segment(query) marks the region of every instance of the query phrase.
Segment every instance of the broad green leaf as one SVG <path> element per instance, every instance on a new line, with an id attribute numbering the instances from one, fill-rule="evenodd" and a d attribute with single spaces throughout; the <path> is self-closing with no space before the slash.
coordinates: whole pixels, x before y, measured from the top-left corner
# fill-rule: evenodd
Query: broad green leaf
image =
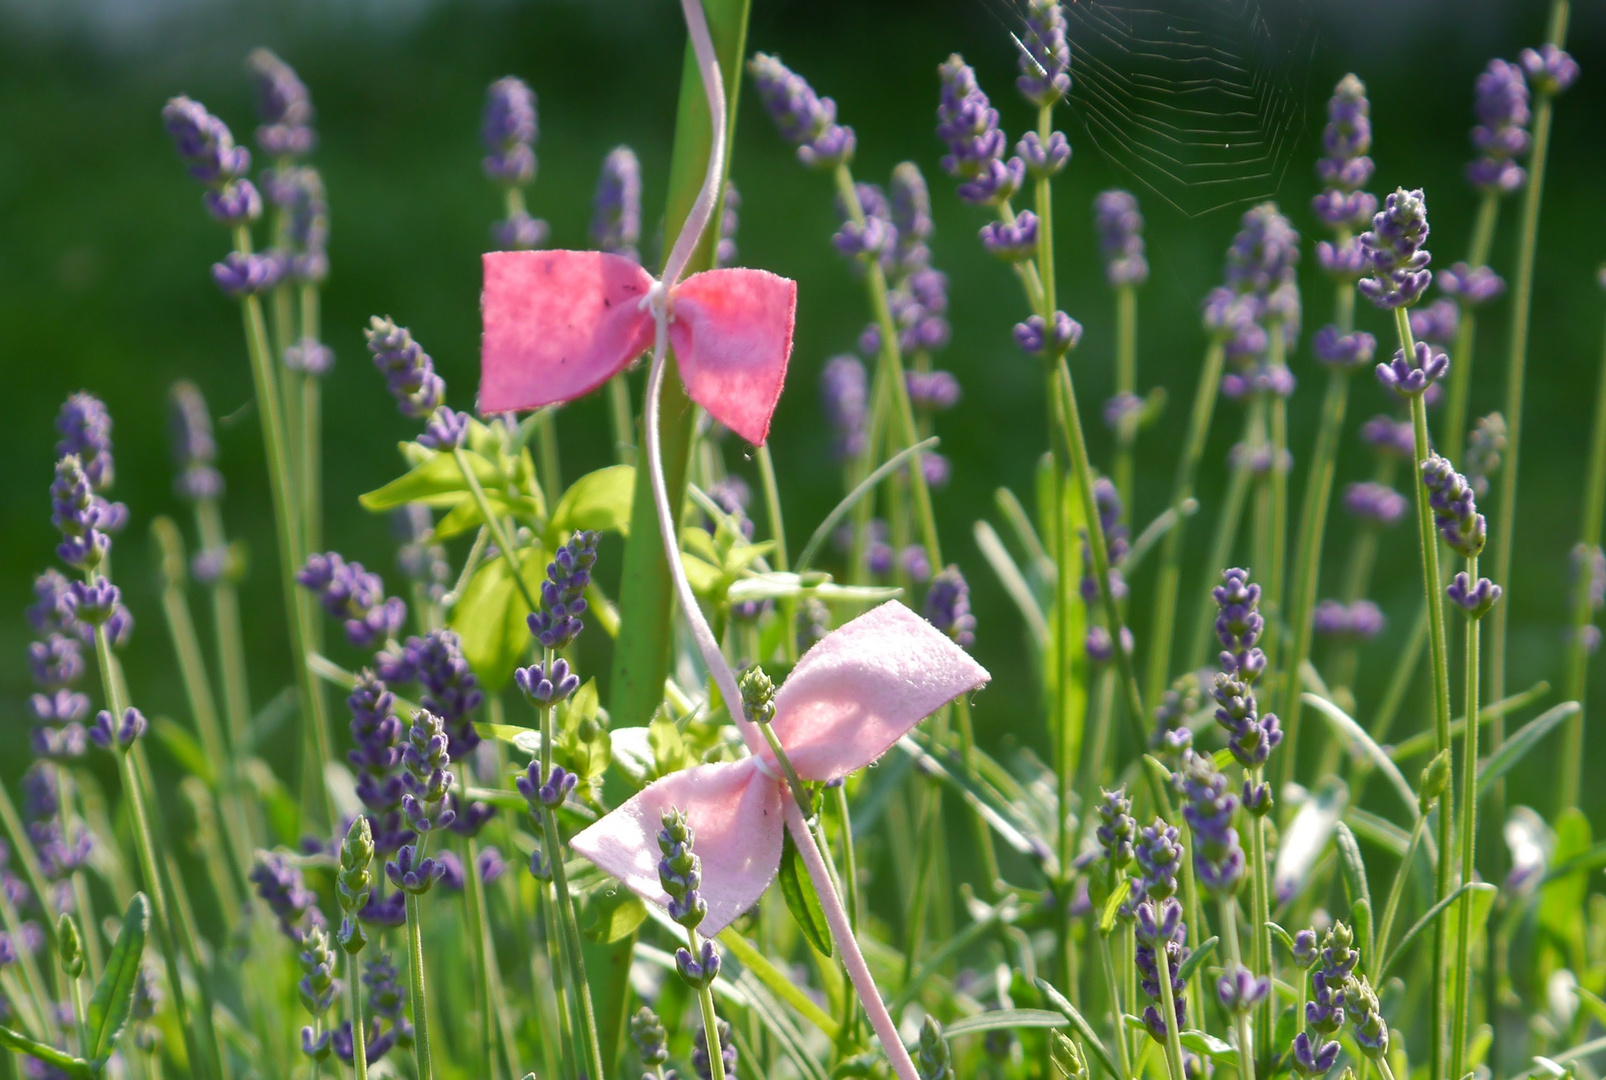
<path id="1" fill-rule="evenodd" d="M 1098 923 L 1098 929 L 1101 934 L 1109 934 L 1113 928 L 1116 919 L 1121 906 L 1131 893 L 1132 883 L 1130 878 L 1123 878 L 1121 882 L 1114 890 L 1104 904 Z"/>
<path id="2" fill-rule="evenodd" d="M 691 754 L 687 749 L 678 727 L 667 714 L 660 712 L 647 728 L 648 745 L 651 749 L 654 775 L 658 777 L 666 776 L 694 763 Z"/>
<path id="3" fill-rule="evenodd" d="M 404 475 L 377 489 L 358 497 L 362 506 L 372 512 L 380 512 L 415 502 L 422 502 L 432 506 L 448 506 L 468 494 L 468 486 L 453 455 L 444 453 L 435 453 Z M 465 452 L 465 458 L 486 490 L 505 488 L 507 479 L 491 461 L 474 452 Z"/>
<path id="4" fill-rule="evenodd" d="M 647 917 L 646 907 L 642 900 L 621 884 L 614 883 L 609 886 L 592 891 L 586 899 L 582 916 L 582 927 L 587 939 L 594 943 L 612 944 L 631 936 Z"/>
<path id="5" fill-rule="evenodd" d="M 1181 1044 L 1184 1048 L 1209 1057 L 1215 1064 L 1233 1069 L 1237 1069 L 1239 1057 L 1237 1049 L 1223 1040 L 1198 1030 L 1185 1030 L 1179 1036 Z"/>
<path id="6" fill-rule="evenodd" d="M 1588 887 L 1588 872 L 1579 870 L 1546 882 L 1541 889 L 1537 916 L 1540 927 L 1557 942 L 1566 942 L 1575 954 L 1580 949 L 1583 933 L 1579 914 L 1583 909 Z M 1552 865 L 1568 864 L 1588 852 L 1593 840 L 1588 819 L 1576 808 L 1568 808 L 1554 822 L 1555 841 L 1551 856 Z"/>
<path id="7" fill-rule="evenodd" d="M 1480 800 L 1495 782 L 1505 775 L 1551 731 L 1580 710 L 1579 702 L 1571 701 L 1555 706 L 1526 724 L 1518 731 L 1506 739 L 1502 744 L 1478 769 L 1477 788 Z"/>
<path id="8" fill-rule="evenodd" d="M 149 905 L 144 893 L 136 893 L 128 905 L 121 929 L 88 1005 L 87 1028 L 89 1035 L 89 1059 L 99 1066 L 109 1057 L 130 1016 L 149 926 Z"/>
<path id="9" fill-rule="evenodd" d="M 635 479 L 635 469 L 628 465 L 614 465 L 588 473 L 576 480 L 563 494 L 552 513 L 547 533 L 548 545 L 554 548 L 567 540 L 569 534 L 576 530 L 615 531 L 628 536 Z"/>
<path id="10" fill-rule="evenodd" d="M 1213 936 L 1200 944 L 1179 967 L 1177 977 L 1186 981 L 1192 974 L 1213 952 L 1219 944 L 1219 936 Z"/>
<path id="11" fill-rule="evenodd" d="M 507 684 L 518 661 L 532 641 L 526 622 L 529 608 L 516 582 L 506 559 L 501 557 L 484 562 L 472 577 L 453 611 L 450 625 L 460 636 L 464 655 L 485 690 L 493 694 Z M 544 575 L 545 558 L 539 547 L 531 546 L 520 550 L 522 577 L 532 594 L 538 594 Z"/>
<path id="12" fill-rule="evenodd" d="M 194 735 L 187 729 L 170 718 L 164 716 L 156 718 L 151 727 L 152 733 L 175 760 L 188 774 L 198 777 L 210 787 L 215 785 L 216 779 L 204 749 Z"/>
<path id="13" fill-rule="evenodd" d="M 1055 1028 L 1068 1026 L 1070 1022 L 1067 1017 L 1057 1012 L 1032 1009 L 1005 1009 L 988 1011 L 944 1025 L 943 1034 L 950 1039 L 964 1035 L 1004 1029 L 1025 1028 Z"/>
<path id="14" fill-rule="evenodd" d="M 55 1048 L 34 1040 L 5 1026 L 0 1026 L 0 1045 L 17 1053 L 26 1054 L 58 1068 L 77 1080 L 87 1080 L 95 1074 L 90 1064 Z"/>
<path id="15" fill-rule="evenodd" d="M 1336 826 L 1334 834 L 1347 894 L 1354 913 L 1354 919 L 1358 946 L 1363 955 L 1370 955 L 1371 899 L 1364 861 L 1356 838 L 1347 826 L 1340 822 Z"/>
<path id="16" fill-rule="evenodd" d="M 795 845 L 789 831 L 784 833 L 783 849 L 778 874 L 778 881 L 787 907 L 805 937 L 818 952 L 829 958 L 834 952 L 830 931 L 811 880 L 804 871 Z"/>
<path id="17" fill-rule="evenodd" d="M 477 500 L 468 493 L 455 500 L 451 510 L 436 523 L 433 532 L 435 540 L 443 541 L 476 529 L 485 522 Z M 483 492 L 494 513 L 532 522 L 539 520 L 539 502 L 523 496 L 509 498 L 502 490 L 486 488 Z"/>

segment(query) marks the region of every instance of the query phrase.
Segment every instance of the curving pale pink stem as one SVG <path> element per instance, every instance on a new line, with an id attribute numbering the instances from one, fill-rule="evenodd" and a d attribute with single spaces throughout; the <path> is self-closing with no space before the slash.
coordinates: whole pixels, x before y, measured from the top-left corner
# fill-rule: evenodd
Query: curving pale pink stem
<path id="1" fill-rule="evenodd" d="M 782 797 L 788 827 L 817 891 L 823 912 L 842 957 L 842 961 L 867 1016 L 900 1080 L 919 1080 L 919 1074 L 883 1001 L 858 945 L 844 907 L 835 889 L 822 855 L 800 810 L 788 791 L 783 791 Z"/>

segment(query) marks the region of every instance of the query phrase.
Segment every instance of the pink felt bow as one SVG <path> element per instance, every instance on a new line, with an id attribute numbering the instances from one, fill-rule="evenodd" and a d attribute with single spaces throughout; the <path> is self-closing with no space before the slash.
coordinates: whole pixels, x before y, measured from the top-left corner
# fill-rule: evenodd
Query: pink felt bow
<path id="1" fill-rule="evenodd" d="M 570 400 L 599 387 L 653 345 L 655 315 L 646 301 L 655 281 L 641 266 L 622 256 L 600 252 L 555 250 L 494 252 L 483 255 L 481 412 L 518 411 Z M 792 341 L 796 303 L 796 282 L 756 269 L 717 269 L 695 274 L 668 289 L 669 339 L 690 397 L 726 426 L 754 444 L 764 443 L 784 379 Z"/>
<path id="2" fill-rule="evenodd" d="M 776 695 L 773 729 L 802 779 L 828 782 L 871 763 L 912 727 L 953 698 L 981 687 L 990 677 L 986 670 L 941 632 L 898 602 L 891 600 L 828 634 L 804 656 Z M 685 812 L 695 830 L 695 850 L 702 860 L 701 894 L 709 908 L 699 932 L 713 936 L 757 902 L 776 874 L 782 849 L 782 829 L 790 793 L 766 744 L 760 753 L 738 761 L 691 767 L 659 780 L 573 838 L 572 847 L 646 900 L 666 907 L 668 900 L 658 878 L 660 816 L 672 806 Z"/>

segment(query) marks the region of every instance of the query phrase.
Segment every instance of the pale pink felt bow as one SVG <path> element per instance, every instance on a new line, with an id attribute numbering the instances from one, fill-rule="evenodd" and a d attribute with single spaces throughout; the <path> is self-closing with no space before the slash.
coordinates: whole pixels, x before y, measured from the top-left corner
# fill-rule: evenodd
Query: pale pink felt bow
<path id="1" fill-rule="evenodd" d="M 802 780 L 828 782 L 873 762 L 917 723 L 957 696 L 975 690 L 988 681 L 988 672 L 950 639 L 900 603 L 891 600 L 832 632 L 806 653 L 775 697 L 774 731 Z M 662 813 L 672 807 L 685 811 L 695 831 L 695 850 L 703 862 L 701 893 L 709 908 L 700 932 L 713 936 L 756 902 L 776 875 L 782 850 L 783 802 L 790 797 L 768 745 L 759 740 L 760 752 L 738 761 L 691 767 L 659 780 L 573 838 L 573 848 L 648 901 L 667 907 L 668 899 L 659 882 L 657 837 Z M 738 725 L 753 746 L 752 725 L 744 719 Z"/>
<path id="2" fill-rule="evenodd" d="M 637 264 L 622 256 L 601 252 L 557 250 L 494 252 L 483 255 L 481 412 L 524 410 L 573 399 L 599 387 L 654 344 L 655 315 L 646 301 L 655 280 Z M 754 444 L 764 443 L 783 384 L 793 336 L 797 283 L 762 270 L 733 268 L 696 273 L 668 290 L 669 339 L 690 397 L 724 425 Z"/>

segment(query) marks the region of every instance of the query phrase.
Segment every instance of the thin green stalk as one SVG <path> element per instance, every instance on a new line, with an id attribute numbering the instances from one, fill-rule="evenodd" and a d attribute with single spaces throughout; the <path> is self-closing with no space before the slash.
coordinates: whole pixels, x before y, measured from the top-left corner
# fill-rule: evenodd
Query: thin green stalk
<path id="1" fill-rule="evenodd" d="M 765 502 L 771 538 L 776 544 L 772 559 L 776 571 L 785 572 L 789 570 L 788 551 L 782 509 L 773 461 L 768 444 L 756 447 L 756 455 Z"/>
<path id="2" fill-rule="evenodd" d="M 1529 172 L 1520 218 L 1516 272 L 1513 286 L 1506 390 L 1503 412 L 1507 427 L 1507 441 L 1500 472 L 1495 513 L 1491 515 L 1489 544 L 1495 580 L 1509 584 L 1511 575 L 1523 417 L 1524 390 L 1539 220 L 1553 116 L 1553 95 L 1542 91 L 1534 95 L 1533 141 L 1528 164 Z M 1583 765 L 1584 722 L 1582 710 L 1567 721 L 1563 734 L 1562 763 L 1556 788 L 1556 806 L 1563 809 L 1576 805 Z M 1487 691 L 1491 701 L 1505 697 L 1508 605 L 1497 605 L 1492 613 Z M 1569 0 L 1552 0 L 1549 41 L 1559 47 L 1564 46 L 1569 12 Z M 1503 740 L 1503 721 L 1498 721 L 1489 731 L 1490 752 L 1497 750 Z"/>
<path id="3" fill-rule="evenodd" d="M 1183 1061 L 1168 954 L 1163 946 L 1157 946 L 1153 950 L 1162 997 L 1162 1018 L 1166 1027 L 1165 1053 L 1170 1080 L 1185 1080 Z"/>
<path id="4" fill-rule="evenodd" d="M 844 868 L 842 874 L 846 905 L 850 923 L 856 930 L 861 920 L 861 904 L 858 883 L 857 857 L 853 837 L 849 803 L 844 785 L 839 784 L 832 789 L 834 802 L 840 823 L 842 854 Z"/>
<path id="5" fill-rule="evenodd" d="M 90 1041 L 88 1022 L 88 1011 L 83 991 L 81 978 L 69 976 L 67 980 L 70 985 L 72 1004 L 77 1032 L 79 1053 L 84 1056 L 89 1053 Z"/>
<path id="6" fill-rule="evenodd" d="M 1134 395 L 1136 391 L 1136 291 L 1134 285 L 1126 284 L 1116 289 L 1115 393 L 1119 395 Z M 1128 513 L 1133 514 L 1134 503 L 1132 446 L 1136 432 L 1134 420 L 1124 420 L 1116 433 L 1117 446 L 1112 471 L 1112 479 Z"/>
<path id="7" fill-rule="evenodd" d="M 726 1080 L 723 1062 L 722 1043 L 718 1031 L 718 1018 L 710 985 L 702 985 L 697 990 L 697 997 L 700 1009 L 705 1040 L 706 1053 L 705 1057 L 709 1065 L 711 1080 Z M 700 955 L 701 942 L 695 928 L 687 927 L 688 945 L 693 956 Z"/>
<path id="8" fill-rule="evenodd" d="M 1270 924 L 1270 884 L 1265 817 L 1253 815 L 1249 827 L 1249 874 L 1251 889 L 1251 911 L 1253 922 L 1251 929 L 1252 960 L 1254 973 L 1269 980 L 1274 976 Z M 1274 1032 L 1276 1012 L 1275 995 L 1268 992 L 1259 1008 L 1258 1028 L 1263 1032 Z M 1249 771 L 1249 782 L 1257 786 L 1264 782 L 1264 768 Z"/>
<path id="9" fill-rule="evenodd" d="M 336 821 L 337 813 L 323 779 L 325 766 L 332 758 L 332 745 L 322 690 L 308 667 L 307 658 L 313 633 L 311 606 L 295 582 L 295 573 L 306 555 L 300 546 L 302 537 L 278 389 L 260 298 L 252 294 L 242 299 L 242 313 L 269 470 L 270 488 L 278 536 L 280 575 L 300 699 L 311 729 L 306 745 L 310 758 L 304 771 L 304 786 L 323 791 L 323 808 L 329 822 Z M 243 225 L 236 229 L 236 249 L 242 253 L 251 252 L 250 230 Z"/>
<path id="10" fill-rule="evenodd" d="M 1151 643 L 1145 701 L 1158 702 L 1169 682 L 1172 645 L 1175 637 L 1177 601 L 1180 584 L 1182 550 L 1186 519 L 1181 513 L 1181 505 L 1193 495 L 1193 489 L 1213 416 L 1225 357 L 1225 341 L 1218 336 L 1212 336 L 1202 364 L 1182 453 L 1179 459 L 1169 507 L 1178 517 L 1164 539 L 1157 581 L 1154 615 L 1151 621 Z"/>
<path id="11" fill-rule="evenodd" d="M 352 1030 L 353 1050 L 353 1067 L 356 1080 L 368 1080 L 365 1021 L 360 990 L 361 981 L 357 954 L 347 953 L 348 976 L 346 990 Z"/>
<path id="12" fill-rule="evenodd" d="M 1447 750 L 1451 742 L 1448 655 L 1436 531 L 1426 489 L 1419 479 L 1421 467 L 1430 453 L 1425 404 L 1420 394 L 1410 400 L 1417 472 L 1413 478 L 1433 674 L 1436 750 Z M 1449 1004 L 1447 998 L 1448 920 L 1435 920 L 1432 959 L 1430 1076 L 1444 1076 Z M 1442 902 L 1453 889 L 1452 794 L 1447 788 L 1441 804 L 1438 839 L 1440 854 L 1434 902 Z M 1406 356 L 1413 355 L 1414 345 L 1406 307 L 1395 309 L 1398 338 Z"/>
<path id="13" fill-rule="evenodd" d="M 539 605 L 524 577 L 520 561 L 504 529 L 499 517 L 490 503 L 462 448 L 457 446 L 452 452 L 487 527 L 495 541 L 502 557 L 507 563 L 517 587 L 531 612 L 538 611 Z"/>
<path id="14" fill-rule="evenodd" d="M 23 972 L 23 980 L 27 994 L 6 994 L 6 998 L 13 1004 L 26 1032 L 42 1042 L 54 1044 L 57 1039 L 57 1018 L 49 1003 L 57 999 L 49 991 L 34 953 L 20 948 L 17 952 Z M 0 892 L 0 917 L 10 940 L 15 942 L 24 940 L 20 917 L 13 902 L 4 892 Z M 50 932 L 53 942 L 55 933 L 54 921 L 47 912 L 44 922 L 52 924 Z M 40 897 L 47 897 L 49 893 L 35 893 Z"/>
<path id="15" fill-rule="evenodd" d="M 1117 1057 L 1121 1070 L 1121 1077 L 1116 1080 L 1131 1080 L 1133 1074 L 1129 1041 L 1122 1018 L 1126 1010 L 1122 1000 L 1121 987 L 1115 969 L 1108 934 L 1097 932 L 1101 962 L 1109 998 L 1109 1010 L 1113 1026 L 1112 1035 L 1117 1047 Z"/>
<path id="16" fill-rule="evenodd" d="M 1227 487 L 1207 557 L 1205 581 L 1214 581 L 1230 562 L 1238 537 L 1253 475 L 1247 461 L 1240 457 L 1231 467 Z M 1209 641 L 1217 607 L 1204 592 L 1200 601 L 1200 614 L 1195 624 L 1193 639 L 1184 657 L 1189 666 L 1197 666 L 1207 662 L 1209 652 Z M 1246 418 L 1246 442 L 1249 424 Z"/>
<path id="17" fill-rule="evenodd" d="M 1267 635 L 1268 668 L 1285 676 L 1284 681 L 1298 683 L 1297 670 L 1287 663 L 1288 606 L 1286 556 L 1288 537 L 1288 476 L 1290 464 L 1287 425 L 1287 399 L 1280 394 L 1271 394 L 1269 404 L 1269 436 L 1272 455 L 1269 473 L 1269 564 L 1266 578 L 1271 616 L 1267 624 L 1273 631 Z M 1268 362 L 1275 368 L 1286 369 L 1285 342 L 1280 323 L 1269 326 Z"/>
<path id="18" fill-rule="evenodd" d="M 1444 422 L 1444 444 L 1447 455 L 1460 467 L 1465 467 L 1462 458 L 1465 443 L 1476 332 L 1476 308 L 1462 306 L 1458 317 L 1456 335 L 1452 348 Z M 1500 195 L 1492 191 L 1484 194 L 1480 200 L 1467 262 L 1470 267 L 1480 267 L 1486 264 L 1498 216 Z"/>
<path id="19" fill-rule="evenodd" d="M 635 428 L 627 374 L 622 372 L 609 380 L 607 389 L 610 421 L 614 440 L 616 460 L 621 464 L 636 465 Z"/>
<path id="20" fill-rule="evenodd" d="M 496 1026 L 494 1019 L 497 1002 L 493 970 L 496 960 L 490 931 L 487 904 L 479 872 L 479 849 L 476 839 L 470 838 L 467 845 L 467 864 L 464 877 L 468 896 L 469 929 L 473 942 L 481 1003 L 479 1036 L 484 1080 L 496 1080 L 498 1073 L 496 1066 Z"/>
<path id="21" fill-rule="evenodd" d="M 1475 854 L 1479 724 L 1479 637 L 1481 618 L 1468 613 L 1466 620 L 1465 709 L 1469 722 L 1464 726 L 1463 745 L 1461 823 L 1461 880 L 1472 881 L 1475 870 Z M 1451 1076 L 1463 1076 L 1471 1016 L 1472 915 L 1473 894 L 1469 889 L 1460 900 L 1457 933 L 1457 961 L 1455 971 L 1455 1008 L 1450 1052 Z M 1478 580 L 1478 557 L 1474 554 L 1466 559 L 1467 580 L 1475 584 Z M 1447 850 L 1440 858 L 1449 862 Z"/>
<path id="22" fill-rule="evenodd" d="M 1297 537 L 1289 627 L 1293 634 L 1293 652 L 1283 669 L 1287 672 L 1285 700 L 1281 712 L 1285 732 L 1279 786 L 1288 783 L 1295 774 L 1302 705 L 1300 669 L 1311 653 L 1314 609 L 1319 589 L 1320 570 L 1326 527 L 1352 368 L 1334 365 L 1330 372 L 1304 493 Z M 1345 281 L 1336 287 L 1335 324 L 1342 335 L 1353 330 L 1355 293 L 1353 284 Z M 1335 239 L 1339 247 L 1349 246 L 1349 229 L 1340 228 Z"/>
<path id="23" fill-rule="evenodd" d="M 237 593 L 233 582 L 221 574 L 209 589 L 211 595 L 218 664 L 222 684 L 224 713 L 228 727 L 230 749 L 233 754 L 242 754 L 249 745 L 251 716 L 248 679 Z M 195 518 L 202 549 L 209 552 L 223 552 L 228 548 L 218 504 L 213 500 L 200 500 L 195 507 Z"/>
<path id="24" fill-rule="evenodd" d="M 1579 549 L 1582 560 L 1572 616 L 1573 626 L 1563 698 L 1585 704 L 1589 655 L 1585 632 L 1590 623 L 1592 611 L 1589 554 L 1599 549 L 1601 544 L 1603 511 L 1606 507 L 1606 349 L 1603 349 L 1584 492 Z"/>
<path id="25" fill-rule="evenodd" d="M 1420 846 L 1428 820 L 1428 814 L 1419 814 L 1415 819 L 1407 846 L 1395 874 L 1381 919 L 1377 925 L 1373 946 L 1367 959 L 1372 979 L 1376 980 L 1379 976 L 1384 957 L 1388 955 L 1391 932 L 1417 850 Z"/>
<path id="26" fill-rule="evenodd" d="M 300 476 L 302 527 L 307 552 L 319 550 L 322 546 L 322 456 L 321 433 L 322 400 L 320 376 L 309 371 L 303 373 L 301 389 L 301 471 Z M 300 286 L 301 343 L 304 349 L 321 339 L 319 291 L 316 284 L 308 282 Z"/>
<path id="27" fill-rule="evenodd" d="M 1223 896 L 1219 902 L 1219 911 L 1229 973 L 1243 968 L 1237 925 L 1238 914 L 1236 900 L 1231 896 Z M 1242 1009 L 1233 1009 L 1233 1021 L 1238 1043 L 1240 1067 L 1239 1072 L 1240 1080 L 1254 1080 L 1254 1052 L 1248 1012 Z"/>
<path id="28" fill-rule="evenodd" d="M 422 932 L 418 895 L 408 891 L 405 895 L 405 914 L 408 939 L 410 992 L 414 1029 L 414 1057 L 417 1080 L 432 1080 L 433 1074 L 425 983 Z M 422 856 L 424 838 L 420 837 L 417 852 Z"/>

